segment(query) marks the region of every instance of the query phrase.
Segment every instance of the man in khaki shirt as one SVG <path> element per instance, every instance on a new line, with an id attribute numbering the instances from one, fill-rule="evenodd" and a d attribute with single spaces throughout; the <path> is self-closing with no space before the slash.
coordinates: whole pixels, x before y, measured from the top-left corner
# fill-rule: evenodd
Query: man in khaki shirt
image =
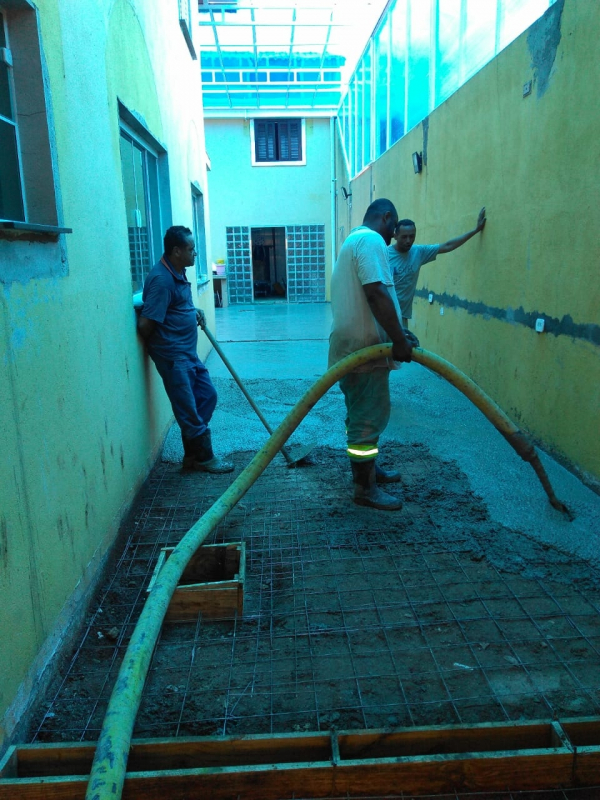
<path id="1" fill-rule="evenodd" d="M 352 470 L 354 487 L 354 503 L 385 510 L 394 510 L 402 507 L 402 499 L 381 490 L 377 484 L 398 482 L 401 476 L 396 472 L 387 472 L 377 466 L 378 440 L 388 424 L 390 412 L 389 372 L 394 366 L 394 361 L 410 362 L 412 349 L 403 332 L 400 320 L 400 310 L 394 290 L 386 248 L 389 244 L 398 219 L 395 207 L 389 200 L 380 199 L 373 202 L 367 210 L 362 225 L 352 230 L 340 250 L 332 275 L 331 289 L 333 325 L 330 337 L 329 366 L 353 352 L 372 345 L 391 342 L 393 359 L 384 359 L 363 365 L 339 380 L 346 404 L 347 450 Z"/>

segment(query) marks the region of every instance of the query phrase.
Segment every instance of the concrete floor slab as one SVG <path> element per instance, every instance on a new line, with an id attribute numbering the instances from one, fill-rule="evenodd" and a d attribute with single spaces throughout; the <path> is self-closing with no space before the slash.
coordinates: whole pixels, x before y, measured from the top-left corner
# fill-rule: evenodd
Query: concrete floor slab
<path id="1" fill-rule="evenodd" d="M 500 434 L 458 390 L 420 365 L 410 364 L 391 374 L 392 416 L 381 443 L 385 453 L 385 441 L 425 444 L 439 458 L 455 460 L 467 476 L 474 492 L 483 498 L 493 519 L 530 537 L 596 563 L 600 562 L 600 497 L 544 452 L 540 455 L 558 497 L 572 509 L 576 519 L 570 523 L 550 506 L 533 470 L 517 456 Z M 326 370 L 331 313 L 329 304 L 297 305 L 281 303 L 217 309 L 216 337 L 270 423 L 276 426 L 319 375 Z M 220 454 L 259 449 L 268 436 L 214 350 L 206 361 L 219 391 L 220 401 L 211 426 Z M 304 444 L 313 441 L 322 446 L 344 449 L 344 407 L 342 394 L 336 386 L 319 402 L 291 439 Z M 183 457 L 177 429 L 172 431 L 165 444 L 164 460 L 177 462 Z"/>

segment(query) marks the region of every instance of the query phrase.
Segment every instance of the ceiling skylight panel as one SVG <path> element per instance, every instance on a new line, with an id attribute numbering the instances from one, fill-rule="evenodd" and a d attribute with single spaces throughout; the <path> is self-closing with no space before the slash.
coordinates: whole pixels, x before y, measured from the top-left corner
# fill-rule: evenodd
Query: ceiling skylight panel
<path id="1" fill-rule="evenodd" d="M 527 28 L 546 11 L 549 6 L 553 4 L 554 0 L 503 0 L 500 10 L 501 14 L 500 37 L 499 47 L 503 48 Z"/>
<path id="2" fill-rule="evenodd" d="M 328 26 L 300 25 L 296 24 L 294 34 L 294 45 L 309 45 L 320 44 L 322 45 L 326 42 L 329 29 Z"/>
<path id="3" fill-rule="evenodd" d="M 297 8 L 296 13 L 296 21 L 304 25 L 324 26 L 329 24 L 331 17 L 332 10 L 329 8 L 317 9 L 319 8 Z"/>
<path id="4" fill-rule="evenodd" d="M 282 49 L 289 47 L 290 43 L 292 30 L 291 26 L 256 26 L 256 44 L 262 47 L 267 47 Z"/>
<path id="5" fill-rule="evenodd" d="M 203 49 L 209 46 L 215 46 L 215 40 L 214 29 L 212 25 L 200 25 L 198 32 L 198 39 L 200 47 Z"/>
<path id="6" fill-rule="evenodd" d="M 288 25 L 292 23 L 293 19 L 293 8 L 280 8 L 257 7 L 253 9 L 254 20 L 257 25 Z"/>
<path id="7" fill-rule="evenodd" d="M 251 26 L 232 26 L 222 25 L 217 28 L 218 39 L 221 46 L 239 46 L 245 49 L 253 47 L 253 30 Z"/>

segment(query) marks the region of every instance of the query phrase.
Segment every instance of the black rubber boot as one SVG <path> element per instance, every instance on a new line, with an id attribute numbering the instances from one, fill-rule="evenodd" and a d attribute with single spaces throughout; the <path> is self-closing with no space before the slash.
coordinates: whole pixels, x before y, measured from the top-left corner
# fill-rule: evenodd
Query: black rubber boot
<path id="1" fill-rule="evenodd" d="M 403 504 L 402 500 L 384 491 L 377 486 L 375 460 L 371 460 L 360 462 L 351 461 L 354 487 L 354 494 L 353 499 L 356 504 L 371 507 L 382 510 L 397 510 L 401 509 Z"/>
<path id="2" fill-rule="evenodd" d="M 193 464 L 195 460 L 194 451 L 192 443 L 192 440 L 186 438 L 182 433 L 181 435 L 183 447 L 184 454 L 183 463 L 183 470 L 193 470 L 194 468 Z"/>
<path id="3" fill-rule="evenodd" d="M 191 440 L 187 440 L 183 439 L 184 449 L 184 454 L 183 466 L 185 470 L 203 471 L 216 474 L 223 474 L 233 471 L 234 467 L 233 463 L 215 456 L 212 447 L 212 443 L 210 430 L 208 428 L 203 434 Z"/>
<path id="4" fill-rule="evenodd" d="M 378 465 L 376 461 L 376 480 L 378 484 L 382 484 L 397 483 L 401 481 L 401 473 L 396 470 L 386 470 Z"/>

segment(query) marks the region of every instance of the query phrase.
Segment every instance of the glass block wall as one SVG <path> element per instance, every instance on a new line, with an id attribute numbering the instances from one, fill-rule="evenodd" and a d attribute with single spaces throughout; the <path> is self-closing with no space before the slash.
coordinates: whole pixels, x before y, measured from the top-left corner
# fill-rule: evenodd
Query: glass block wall
<path id="1" fill-rule="evenodd" d="M 287 244 L 287 298 L 289 302 L 325 302 L 325 226 L 320 224 L 308 225 L 286 226 L 285 233 Z M 245 304 L 254 302 L 251 248 L 251 228 L 238 226 L 226 227 L 227 251 L 227 269 L 229 300 L 230 304 Z"/>
<path id="2" fill-rule="evenodd" d="M 543 14 L 556 0 L 390 0 L 358 63 L 338 112 L 338 122 L 350 174 L 352 178 L 414 127 Z"/>
<path id="3" fill-rule="evenodd" d="M 310 225 L 286 226 L 287 250 L 288 297 L 289 302 L 320 302 L 325 301 L 325 225 Z"/>
<path id="4" fill-rule="evenodd" d="M 250 228 L 241 226 L 226 227 L 227 255 L 227 281 L 229 301 L 232 304 L 253 303 L 252 265 L 250 243 Z"/>

